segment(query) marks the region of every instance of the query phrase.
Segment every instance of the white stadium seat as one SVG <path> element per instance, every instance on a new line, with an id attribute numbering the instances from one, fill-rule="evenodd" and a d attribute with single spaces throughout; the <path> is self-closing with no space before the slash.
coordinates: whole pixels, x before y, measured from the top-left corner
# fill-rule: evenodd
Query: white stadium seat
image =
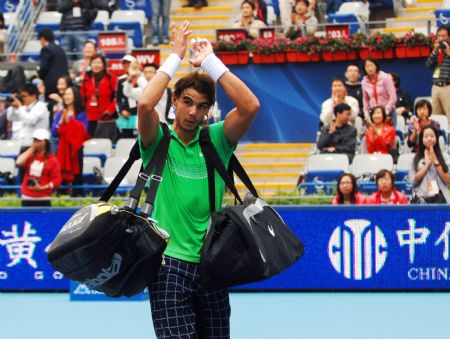
<path id="1" fill-rule="evenodd" d="M 405 154 L 400 154 L 397 164 L 396 171 L 409 171 L 412 165 L 413 160 L 415 155 L 415 153 L 403 153 Z"/>
<path id="2" fill-rule="evenodd" d="M 122 157 L 111 157 L 106 160 L 104 168 L 104 172 L 103 176 L 106 183 L 110 184 L 117 174 L 127 159 Z M 127 184 L 124 179 L 120 185 L 127 185 Z"/>
<path id="3" fill-rule="evenodd" d="M 122 138 L 117 141 L 114 156 L 117 157 L 123 157 L 127 158 L 131 149 L 135 143 L 137 139 L 127 138 Z"/>
<path id="4" fill-rule="evenodd" d="M 16 158 L 20 153 L 21 145 L 19 141 L 13 140 L 0 140 L 0 157 L 7 157 Z"/>
<path id="5" fill-rule="evenodd" d="M 115 10 L 112 14 L 110 21 L 111 22 L 128 22 L 139 21 L 142 26 L 146 24 L 148 20 L 145 16 L 145 12 L 142 10 Z"/>
<path id="6" fill-rule="evenodd" d="M 307 167 L 307 172 L 314 171 L 330 171 L 334 170 L 338 171 L 341 170 L 346 172 L 349 168 L 349 160 L 347 155 L 343 154 L 316 154 L 310 156 L 308 160 Z"/>
<path id="7" fill-rule="evenodd" d="M 17 172 L 16 168 L 16 164 L 14 159 L 10 158 L 0 158 L 0 172 L 4 173 L 9 172 L 10 172 L 13 177 L 15 176 Z"/>
<path id="8" fill-rule="evenodd" d="M 384 169 L 391 171 L 393 171 L 394 165 L 392 156 L 389 154 L 358 154 L 353 158 L 351 173 L 357 177 L 366 174 L 376 174 L 379 170 Z"/>
<path id="9" fill-rule="evenodd" d="M 106 158 L 110 157 L 111 156 L 112 148 L 112 143 L 110 139 L 104 138 L 94 138 L 89 140 L 84 143 L 84 156 L 94 156 L 98 157 L 102 160 L 102 164 L 105 162 Z"/>
<path id="10" fill-rule="evenodd" d="M 441 130 L 442 128 L 445 132 L 447 136 L 449 132 L 449 124 L 448 119 L 446 115 L 441 115 L 433 114 L 429 117 L 433 120 L 439 123 Z"/>

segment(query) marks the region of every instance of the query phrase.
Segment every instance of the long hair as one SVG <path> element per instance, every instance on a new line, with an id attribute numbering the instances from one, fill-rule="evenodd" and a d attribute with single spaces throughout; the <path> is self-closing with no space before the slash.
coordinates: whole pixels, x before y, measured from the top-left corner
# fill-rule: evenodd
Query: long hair
<path id="1" fill-rule="evenodd" d="M 83 102 L 79 89 L 77 87 L 73 86 L 66 88 L 66 91 L 70 89 L 72 90 L 74 97 L 74 105 L 75 115 L 77 115 L 85 110 Z M 67 108 L 67 106 L 63 100 L 63 104 L 64 108 Z"/>
<path id="2" fill-rule="evenodd" d="M 347 173 L 342 173 L 339 178 L 337 184 L 337 194 L 338 198 L 337 200 L 338 204 L 344 204 L 344 194 L 341 192 L 339 187 L 342 180 L 347 176 L 351 179 L 352 185 L 352 190 L 350 194 L 350 201 L 353 205 L 354 204 L 356 203 L 357 183 L 356 178 L 353 174 Z"/>
<path id="3" fill-rule="evenodd" d="M 419 135 L 419 146 L 418 151 L 415 156 L 413 160 L 413 167 L 416 172 L 418 171 L 418 167 L 419 161 L 425 157 L 425 150 L 426 148 L 423 141 L 424 132 L 429 129 L 431 129 L 435 135 L 436 139 L 436 142 L 433 148 L 437 158 L 443 169 L 447 174 L 448 170 L 448 166 L 447 166 L 441 151 L 439 144 L 439 134 L 437 130 L 431 126 L 430 125 L 423 128 Z"/>

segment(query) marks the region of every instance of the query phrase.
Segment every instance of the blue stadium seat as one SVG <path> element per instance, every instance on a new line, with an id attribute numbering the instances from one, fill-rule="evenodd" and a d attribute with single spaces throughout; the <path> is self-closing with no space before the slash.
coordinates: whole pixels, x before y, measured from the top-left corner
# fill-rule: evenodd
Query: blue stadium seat
<path id="1" fill-rule="evenodd" d="M 331 23 L 349 23 L 350 35 L 352 35 L 356 33 L 360 30 L 360 25 L 357 17 L 353 14 L 339 14 L 335 13 L 337 14 L 329 14 L 328 18 L 328 22 Z"/>
<path id="2" fill-rule="evenodd" d="M 409 171 L 412 165 L 413 159 L 416 153 L 403 153 L 399 157 L 395 174 L 395 181 L 403 183 L 397 183 L 396 186 L 398 190 L 403 191 L 408 194 L 410 194 L 412 189 L 412 184 L 409 177 Z"/>
<path id="3" fill-rule="evenodd" d="M 120 0 L 120 9 L 125 10 L 143 10 L 145 13 L 145 15 L 149 20 L 152 16 L 152 8 L 151 1 L 149 0 L 136 0 L 132 1 L 126 0 Z"/>
<path id="4" fill-rule="evenodd" d="M 305 189 L 304 193 L 308 194 L 312 194 L 323 193 L 329 195 L 331 195 L 335 189 L 337 181 L 339 177 L 345 171 L 341 170 L 325 170 L 323 171 L 308 171 L 306 174 L 305 181 L 304 183 L 308 185 L 303 185 Z"/>
<path id="5" fill-rule="evenodd" d="M 36 22 L 35 28 L 35 32 L 39 32 L 43 29 L 49 29 L 55 32 L 60 30 L 60 25 L 62 14 L 58 12 L 54 11 L 48 11 L 44 12 L 41 12 Z"/>
<path id="6" fill-rule="evenodd" d="M 39 40 L 30 40 L 28 41 L 27 41 L 22 52 L 21 59 L 21 61 L 28 62 L 35 61 L 33 62 L 38 62 L 40 59 L 40 53 L 42 46 Z"/>
<path id="7" fill-rule="evenodd" d="M 436 23 L 437 27 L 448 26 L 450 26 L 450 9 L 446 8 L 448 9 L 437 9 L 435 12 L 436 19 Z"/>
<path id="8" fill-rule="evenodd" d="M 143 47 L 143 27 L 148 21 L 145 16 L 145 12 L 142 10 L 117 10 L 113 12 L 112 16 L 108 25 L 108 29 L 112 31 L 117 30 L 127 31 L 127 36 L 131 38 L 135 47 Z"/>

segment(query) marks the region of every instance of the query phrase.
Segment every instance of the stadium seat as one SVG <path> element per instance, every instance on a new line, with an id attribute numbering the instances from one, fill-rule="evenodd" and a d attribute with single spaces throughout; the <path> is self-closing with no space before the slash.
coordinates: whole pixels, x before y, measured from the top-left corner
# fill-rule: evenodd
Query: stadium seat
<path id="1" fill-rule="evenodd" d="M 403 141 L 403 137 L 407 132 L 407 128 L 405 120 L 403 116 L 397 116 L 396 123 L 396 130 L 401 132 L 402 134 L 402 139 Z"/>
<path id="2" fill-rule="evenodd" d="M 354 158 L 352 163 L 351 170 L 352 174 L 359 179 L 358 180 L 363 182 L 372 181 L 372 180 L 377 172 L 382 169 L 386 169 L 393 172 L 394 165 L 392 156 L 389 154 L 357 154 Z"/>
<path id="3" fill-rule="evenodd" d="M 364 23 L 368 22 L 370 12 L 369 9 L 369 3 L 365 3 L 360 1 L 353 1 L 351 2 L 344 2 L 336 13 L 328 15 L 328 22 L 333 23 L 349 23 L 350 35 L 354 34 L 360 30 L 365 31 Z"/>
<path id="4" fill-rule="evenodd" d="M 142 165 L 142 161 L 140 160 L 136 161 L 135 162 L 127 174 L 124 179 L 125 184 L 130 185 L 135 185 L 136 181 Z"/>
<path id="5" fill-rule="evenodd" d="M 13 140 L 0 140 L 0 158 L 10 158 L 15 159 L 20 153 L 20 151 L 21 147 L 20 142 Z"/>
<path id="6" fill-rule="evenodd" d="M 91 27 L 93 30 L 97 30 L 102 31 L 106 30 L 109 22 L 109 15 L 108 11 L 104 10 L 99 10 L 97 14 L 96 18 L 92 24 Z"/>
<path id="7" fill-rule="evenodd" d="M 116 157 L 123 157 L 128 158 L 129 153 L 136 141 L 136 139 L 128 138 L 122 138 L 117 141 L 115 150 L 114 155 Z"/>
<path id="8" fill-rule="evenodd" d="M 421 97 L 416 97 L 414 101 L 414 108 L 416 104 L 419 100 L 426 100 L 430 102 L 431 104 L 432 100 L 431 96 L 419 96 Z"/>
<path id="9" fill-rule="evenodd" d="M 5 27 L 7 28 L 13 23 L 12 18 L 13 20 L 14 13 L 5 13 L 3 14 L 5 22 Z"/>
<path id="10" fill-rule="evenodd" d="M 436 22 L 437 27 L 444 27 L 449 26 L 450 12 L 450 8 L 446 7 L 448 8 L 440 9 L 435 10 Z"/>
<path id="11" fill-rule="evenodd" d="M 407 193 L 410 193 L 412 186 L 409 176 L 409 172 L 411 168 L 415 153 L 405 153 L 400 155 L 397 163 L 397 167 L 395 173 L 395 181 L 400 181 L 405 183 L 395 185 L 398 189 Z"/>
<path id="12" fill-rule="evenodd" d="M 445 131 L 446 136 L 448 136 L 449 130 L 449 124 L 447 116 L 445 115 L 432 114 L 429 118 L 439 123 L 441 129 Z"/>
<path id="13" fill-rule="evenodd" d="M 85 157 L 87 156 L 83 157 L 83 183 L 88 184 L 94 184 L 96 181 L 98 170 L 101 174 L 101 162 L 100 158 L 96 157 Z"/>
<path id="14" fill-rule="evenodd" d="M 325 185 L 324 183 L 336 182 L 341 174 L 348 171 L 349 167 L 349 160 L 347 155 L 343 154 L 314 154 L 309 157 L 306 171 L 304 184 L 300 185 L 299 189 L 305 188 L 304 193 L 308 194 L 321 193 L 326 193 L 330 194 L 334 189 L 334 185 Z"/>
<path id="15" fill-rule="evenodd" d="M 42 46 L 39 40 L 28 40 L 25 45 L 23 49 L 21 57 L 21 61 L 28 62 L 38 62 L 40 59 L 40 53 Z"/>
<path id="16" fill-rule="evenodd" d="M 0 158 L 0 185 L 8 185 L 21 184 L 15 181 L 17 181 L 17 171 L 16 167 L 15 160 L 10 158 Z M 14 189 L 7 189 L 9 190 L 0 189 L 0 196 L 7 192 L 16 192 L 16 190 Z"/>
<path id="17" fill-rule="evenodd" d="M 145 14 L 146 18 L 151 19 L 152 15 L 152 9 L 151 0 L 136 0 L 134 1 L 120 0 L 120 4 L 119 2 L 120 9 L 125 10 L 143 10 Z"/>
<path id="18" fill-rule="evenodd" d="M 127 35 L 133 39 L 133 43 L 135 47 L 143 47 L 143 27 L 147 20 L 144 11 L 140 10 L 117 10 L 113 12 L 113 13 L 110 21 L 108 25 L 108 29 L 112 31 L 117 30 L 132 31 L 130 35 L 127 31 Z"/>
<path id="19" fill-rule="evenodd" d="M 94 138 L 89 140 L 84 143 L 84 156 L 86 157 L 90 156 L 91 157 L 98 157 L 101 161 L 102 166 L 104 165 L 107 158 L 111 156 L 112 148 L 112 143 L 110 139 L 104 138 Z"/>
<path id="20" fill-rule="evenodd" d="M 40 32 L 42 29 L 47 28 L 45 29 L 50 29 L 55 32 L 60 30 L 60 25 L 62 14 L 56 11 L 43 11 L 45 12 L 41 12 L 36 22 L 35 31 L 36 32 Z"/>
<path id="21" fill-rule="evenodd" d="M 107 184 L 110 184 L 117 174 L 127 159 L 122 157 L 111 157 L 106 160 L 104 170 L 104 176 L 103 174 L 104 179 Z M 120 185 L 127 185 L 127 183 L 123 180 Z"/>

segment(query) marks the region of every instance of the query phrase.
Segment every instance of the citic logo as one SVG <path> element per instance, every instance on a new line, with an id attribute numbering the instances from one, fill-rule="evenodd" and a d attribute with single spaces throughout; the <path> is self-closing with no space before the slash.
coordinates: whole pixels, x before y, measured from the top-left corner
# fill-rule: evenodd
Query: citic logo
<path id="1" fill-rule="evenodd" d="M 330 238 L 328 246 L 328 254 L 331 262 L 335 270 L 346 278 L 356 280 L 370 279 L 375 274 L 379 272 L 385 264 L 387 256 L 387 243 L 384 235 L 381 229 L 377 226 L 372 226 L 370 221 L 362 219 L 352 219 L 344 222 L 344 226 L 338 226 L 333 232 Z"/>

